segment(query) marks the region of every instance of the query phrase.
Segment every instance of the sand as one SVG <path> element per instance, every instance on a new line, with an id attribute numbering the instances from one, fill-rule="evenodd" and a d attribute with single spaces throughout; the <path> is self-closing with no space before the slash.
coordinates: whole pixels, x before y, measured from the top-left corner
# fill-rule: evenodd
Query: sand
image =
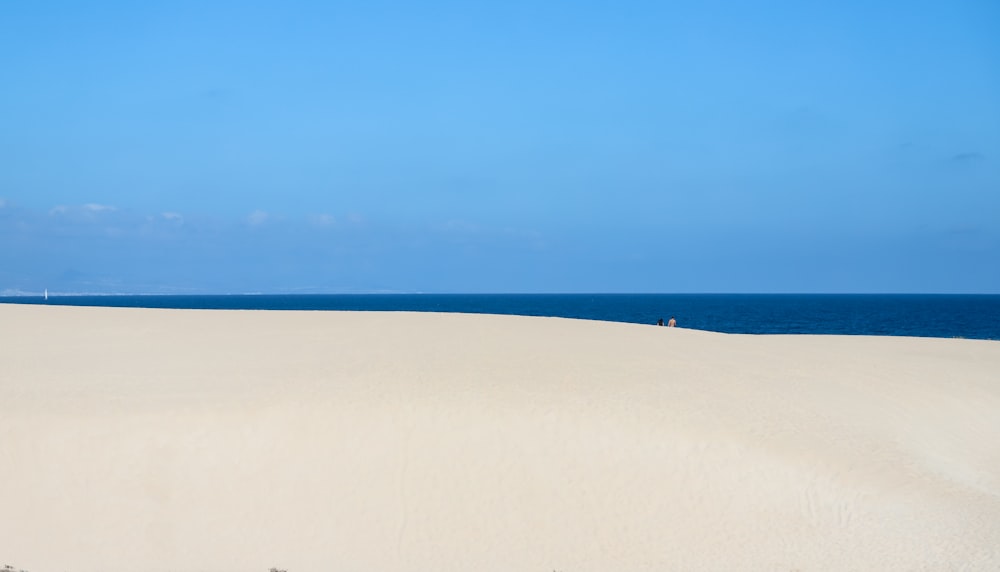
<path id="1" fill-rule="evenodd" d="M 548 318 L 448 314 L 162 310 L 0 305 L 0 562 L 34 572 L 201 571 L 478 571 L 596 572 L 656 570 L 1000 570 L 1000 341 L 838 336 L 745 336 L 650 326 Z"/>

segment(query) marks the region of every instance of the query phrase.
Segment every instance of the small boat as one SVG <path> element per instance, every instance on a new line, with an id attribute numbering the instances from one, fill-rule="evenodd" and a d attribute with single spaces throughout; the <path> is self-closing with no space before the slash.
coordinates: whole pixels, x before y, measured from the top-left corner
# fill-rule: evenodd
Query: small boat
<path id="1" fill-rule="evenodd" d="M 44 294 L 44 298 L 47 302 L 48 298 L 48 293 L 47 289 L 45 289 Z"/>

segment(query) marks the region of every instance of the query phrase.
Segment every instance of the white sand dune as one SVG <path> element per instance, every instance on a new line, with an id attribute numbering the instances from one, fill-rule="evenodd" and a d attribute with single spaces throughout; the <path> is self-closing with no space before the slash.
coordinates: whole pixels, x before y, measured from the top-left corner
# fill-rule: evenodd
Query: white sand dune
<path id="1" fill-rule="evenodd" d="M 683 570 L 1000 570 L 1000 341 L 826 336 L 745 336 L 636 325 L 547 318 L 401 313 L 192 311 L 0 305 L 0 561 L 35 572 L 230 571 L 462 571 L 549 572 Z"/>

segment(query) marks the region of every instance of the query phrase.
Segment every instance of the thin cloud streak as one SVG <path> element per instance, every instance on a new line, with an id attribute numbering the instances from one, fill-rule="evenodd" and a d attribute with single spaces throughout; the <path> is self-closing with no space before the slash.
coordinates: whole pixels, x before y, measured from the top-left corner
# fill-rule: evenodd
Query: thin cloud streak
<path id="1" fill-rule="evenodd" d="M 49 210 L 49 216 L 81 216 L 88 217 L 105 213 L 113 213 L 119 210 L 117 207 L 95 203 L 88 203 L 81 205 L 58 205 Z"/>
<path id="2" fill-rule="evenodd" d="M 246 220 L 249 225 L 254 226 L 259 226 L 269 221 L 271 216 L 268 212 L 261 210 L 257 210 L 248 215 Z"/>
<path id="3" fill-rule="evenodd" d="M 979 162 L 984 160 L 987 158 L 982 153 L 974 152 L 965 152 L 956 154 L 952 157 L 952 161 L 959 163 L 970 163 Z"/>

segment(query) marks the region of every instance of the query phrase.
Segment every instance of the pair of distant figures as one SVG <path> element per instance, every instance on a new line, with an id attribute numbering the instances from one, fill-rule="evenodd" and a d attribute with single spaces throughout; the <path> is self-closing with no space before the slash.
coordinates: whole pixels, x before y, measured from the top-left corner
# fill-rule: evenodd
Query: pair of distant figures
<path id="1" fill-rule="evenodd" d="M 667 327 L 676 327 L 677 322 L 676 321 L 675 317 L 671 316 L 669 320 L 666 324 Z M 657 323 L 658 326 L 664 326 L 664 322 L 662 318 L 660 318 Z"/>

